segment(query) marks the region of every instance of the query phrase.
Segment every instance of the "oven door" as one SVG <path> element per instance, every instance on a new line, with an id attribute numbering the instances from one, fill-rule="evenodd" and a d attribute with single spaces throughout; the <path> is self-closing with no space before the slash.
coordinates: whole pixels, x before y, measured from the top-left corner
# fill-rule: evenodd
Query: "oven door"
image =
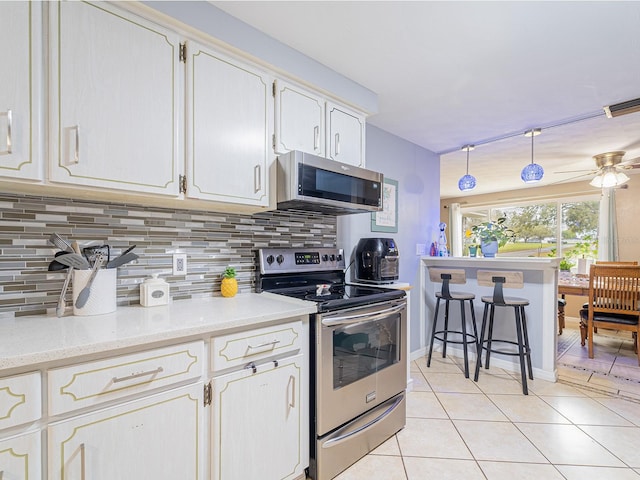
<path id="1" fill-rule="evenodd" d="M 318 328 L 316 332 L 316 435 L 321 436 L 351 420 L 405 390 L 407 374 L 406 369 L 406 298 L 377 304 L 318 314 Z"/>

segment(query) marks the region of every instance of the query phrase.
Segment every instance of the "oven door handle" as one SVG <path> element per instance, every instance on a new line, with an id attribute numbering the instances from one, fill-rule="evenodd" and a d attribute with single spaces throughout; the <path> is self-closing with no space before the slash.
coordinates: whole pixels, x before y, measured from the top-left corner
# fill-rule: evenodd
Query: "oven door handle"
<path id="1" fill-rule="evenodd" d="M 363 321 L 375 321 L 400 312 L 406 308 L 406 306 L 403 302 L 403 304 L 369 313 L 326 318 L 322 318 L 321 322 L 323 326 L 332 327 L 341 325 L 357 323 Z"/>

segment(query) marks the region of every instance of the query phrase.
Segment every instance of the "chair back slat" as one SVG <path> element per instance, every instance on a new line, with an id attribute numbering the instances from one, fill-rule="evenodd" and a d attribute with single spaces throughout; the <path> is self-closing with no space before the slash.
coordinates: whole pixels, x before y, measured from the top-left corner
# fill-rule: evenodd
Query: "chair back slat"
<path id="1" fill-rule="evenodd" d="M 504 277 L 503 288 L 513 288 L 520 289 L 524 287 L 523 272 L 521 271 L 506 271 L 484 270 L 478 270 L 477 275 L 477 281 L 479 286 L 494 286 L 493 277 Z"/>
<path id="2" fill-rule="evenodd" d="M 450 275 L 449 284 L 466 284 L 466 274 L 464 269 L 449 269 L 445 268 L 429 267 L 429 274 L 431 282 L 442 283 L 444 279 L 442 275 Z"/>
<path id="3" fill-rule="evenodd" d="M 590 268 L 589 295 L 589 303 L 593 308 L 594 312 L 634 315 L 640 314 L 638 309 L 640 293 L 640 266 L 604 264 L 593 264 Z"/>

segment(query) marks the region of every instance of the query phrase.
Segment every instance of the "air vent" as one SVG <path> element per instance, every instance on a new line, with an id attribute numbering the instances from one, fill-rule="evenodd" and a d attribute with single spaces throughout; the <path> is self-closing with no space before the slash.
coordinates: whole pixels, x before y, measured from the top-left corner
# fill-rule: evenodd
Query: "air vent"
<path id="1" fill-rule="evenodd" d="M 604 106 L 604 110 L 608 118 L 611 118 L 640 111 L 640 98 L 631 100 L 608 106 Z"/>

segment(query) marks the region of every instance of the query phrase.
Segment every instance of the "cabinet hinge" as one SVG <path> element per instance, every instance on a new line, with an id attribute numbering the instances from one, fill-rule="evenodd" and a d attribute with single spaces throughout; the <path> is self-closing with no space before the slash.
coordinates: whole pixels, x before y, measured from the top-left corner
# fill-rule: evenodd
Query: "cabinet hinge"
<path id="1" fill-rule="evenodd" d="M 212 404 L 212 383 L 210 382 L 204 386 L 204 406 L 207 406 Z"/>
<path id="2" fill-rule="evenodd" d="M 275 98 L 276 92 L 276 83 L 275 80 L 272 84 L 272 96 L 274 96 Z"/>
<path id="3" fill-rule="evenodd" d="M 187 179 L 186 175 L 179 175 L 179 193 L 181 193 L 186 194 L 187 190 Z"/>
<path id="4" fill-rule="evenodd" d="M 186 42 L 179 44 L 179 61 L 185 63 L 186 63 L 186 57 L 187 53 L 186 48 Z"/>
<path id="5" fill-rule="evenodd" d="M 276 141 L 275 134 L 272 134 L 272 146 L 275 151 L 276 148 Z"/>

